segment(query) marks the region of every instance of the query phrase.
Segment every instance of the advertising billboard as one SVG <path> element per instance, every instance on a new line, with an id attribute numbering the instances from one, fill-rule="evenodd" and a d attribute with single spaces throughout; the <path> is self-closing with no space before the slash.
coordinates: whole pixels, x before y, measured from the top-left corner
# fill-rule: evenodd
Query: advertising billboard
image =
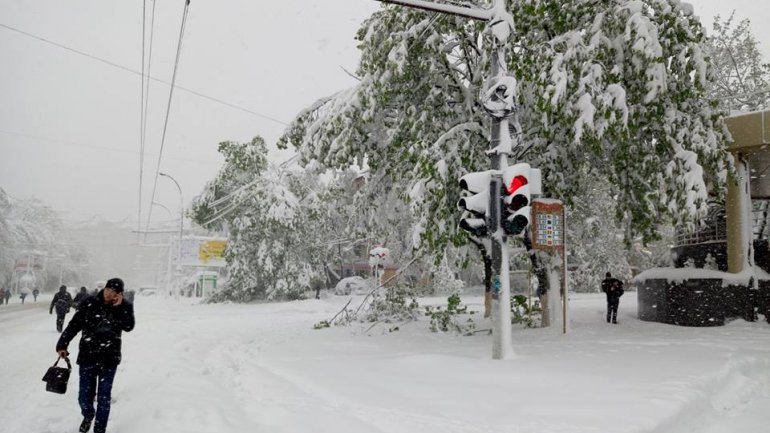
<path id="1" fill-rule="evenodd" d="M 194 238 L 186 238 L 182 240 L 181 257 L 181 264 L 184 266 L 207 267 L 225 267 L 225 263 L 224 254 L 228 240 L 224 238 L 192 237 Z"/>

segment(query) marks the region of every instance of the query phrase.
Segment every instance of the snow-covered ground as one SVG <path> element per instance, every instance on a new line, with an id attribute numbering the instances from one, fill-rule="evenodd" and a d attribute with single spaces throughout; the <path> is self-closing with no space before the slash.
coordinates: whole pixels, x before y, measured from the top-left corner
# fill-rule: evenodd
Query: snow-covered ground
<path id="1" fill-rule="evenodd" d="M 266 432 L 329 433 L 480 432 L 530 433 L 627 432 L 673 433 L 764 432 L 770 428 L 770 326 L 764 322 L 749 323 L 739 320 L 718 328 L 687 328 L 637 321 L 635 292 L 622 298 L 619 326 L 603 322 L 604 302 L 601 295 L 574 295 L 571 305 L 571 333 L 565 336 L 548 329 L 513 330 L 514 360 L 491 361 L 491 337 L 483 333 L 470 337 L 430 333 L 425 317 L 390 334 L 385 326 L 358 325 L 319 330 L 311 329 L 314 323 L 331 317 L 350 298 L 336 297 L 287 303 L 248 305 L 201 305 L 157 297 L 136 298 L 137 328 L 124 336 L 124 360 L 116 376 L 109 433 Z M 66 396 L 45 393 L 41 376 L 56 357 L 54 316 L 47 315 L 50 294 L 35 304 L 0 306 L 0 433 L 75 433 L 80 420 L 76 399 L 78 378 L 75 370 Z M 462 300 L 478 308 L 481 298 L 467 297 Z"/>

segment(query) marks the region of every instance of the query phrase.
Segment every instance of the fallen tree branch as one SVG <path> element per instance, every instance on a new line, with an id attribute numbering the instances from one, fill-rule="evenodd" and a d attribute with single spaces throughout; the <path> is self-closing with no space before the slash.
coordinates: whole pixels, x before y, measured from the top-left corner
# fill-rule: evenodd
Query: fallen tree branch
<path id="1" fill-rule="evenodd" d="M 332 317 L 328 322 L 329 324 L 333 324 L 335 319 L 343 312 L 347 310 L 347 306 L 352 302 L 352 298 L 348 300 L 348 301 L 343 308 Z M 347 312 L 346 315 L 347 317 Z"/>
<path id="2" fill-rule="evenodd" d="M 403 267 L 398 270 L 395 274 L 370 291 L 364 298 L 359 306 L 355 311 L 354 316 L 357 316 L 362 307 L 365 305 L 367 300 L 372 297 L 375 292 L 405 271 L 409 266 L 422 256 L 419 256 L 414 258 L 408 263 Z"/>

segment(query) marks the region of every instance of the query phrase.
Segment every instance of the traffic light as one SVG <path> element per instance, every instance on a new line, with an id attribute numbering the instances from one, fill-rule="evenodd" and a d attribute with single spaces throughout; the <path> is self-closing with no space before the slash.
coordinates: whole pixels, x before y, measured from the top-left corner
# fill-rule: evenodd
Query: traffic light
<path id="1" fill-rule="evenodd" d="M 460 199 L 457 206 L 466 213 L 460 221 L 460 227 L 476 237 L 483 237 L 488 235 L 487 217 L 489 201 L 489 187 L 491 175 L 491 171 L 469 173 L 460 178 L 460 185 L 462 189 L 468 192 L 466 196 Z"/>
<path id="2" fill-rule="evenodd" d="M 502 174 L 504 193 L 503 208 L 501 214 L 501 225 L 506 235 L 520 235 L 528 225 L 531 217 L 530 194 L 541 194 L 540 170 L 531 168 L 528 163 L 519 163 L 504 169 Z"/>

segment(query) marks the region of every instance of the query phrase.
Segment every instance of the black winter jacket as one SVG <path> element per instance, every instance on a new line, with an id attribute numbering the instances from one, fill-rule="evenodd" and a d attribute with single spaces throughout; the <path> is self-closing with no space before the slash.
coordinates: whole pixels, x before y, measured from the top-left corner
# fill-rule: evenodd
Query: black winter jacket
<path id="1" fill-rule="evenodd" d="M 607 301 L 609 302 L 618 300 L 624 293 L 623 282 L 615 278 L 607 278 L 602 281 L 602 291 L 606 293 Z"/>
<path id="2" fill-rule="evenodd" d="M 102 289 L 97 295 L 86 298 L 81 303 L 77 311 L 61 335 L 56 347 L 57 351 L 66 350 L 70 342 L 78 332 L 82 331 L 79 348 L 77 363 L 81 365 L 94 365 L 117 366 L 121 361 L 121 339 L 123 331 L 128 332 L 134 328 L 135 324 L 133 305 L 124 299 L 120 306 L 105 305 Z"/>
<path id="3" fill-rule="evenodd" d="M 78 292 L 75 297 L 73 301 L 73 305 L 75 309 L 79 308 L 79 306 L 82 301 L 90 296 L 87 292 Z"/>
<path id="4" fill-rule="evenodd" d="M 66 291 L 58 291 L 54 296 L 50 305 L 49 309 L 49 313 L 51 313 L 55 307 L 57 315 L 64 315 L 68 313 L 72 304 L 73 300 L 70 294 Z"/>

